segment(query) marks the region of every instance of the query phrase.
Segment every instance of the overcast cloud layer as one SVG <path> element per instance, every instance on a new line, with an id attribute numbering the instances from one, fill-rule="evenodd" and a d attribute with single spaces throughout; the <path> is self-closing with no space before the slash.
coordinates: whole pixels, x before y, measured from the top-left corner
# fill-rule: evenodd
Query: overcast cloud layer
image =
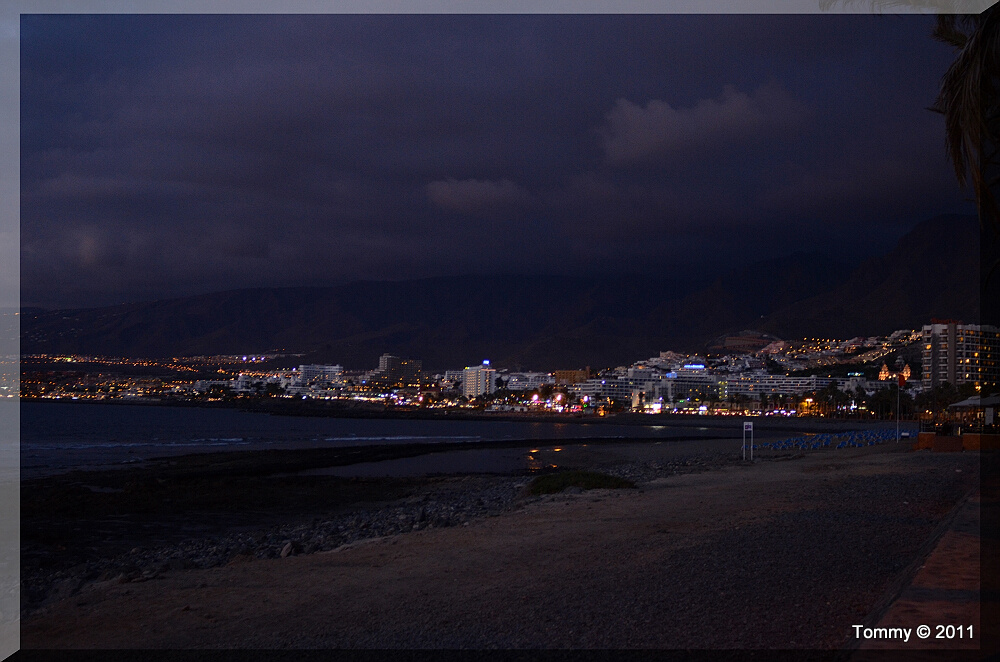
<path id="1" fill-rule="evenodd" d="M 22 304 L 82 307 L 251 286 L 280 286 L 472 273 L 551 274 L 696 274 L 799 250 L 822 250 L 854 259 L 883 250 L 915 223 L 940 213 L 973 211 L 945 159 L 942 117 L 927 111 L 952 54 L 930 38 L 930 17 L 814 16 L 789 17 L 731 16 L 23 16 L 21 20 Z"/>

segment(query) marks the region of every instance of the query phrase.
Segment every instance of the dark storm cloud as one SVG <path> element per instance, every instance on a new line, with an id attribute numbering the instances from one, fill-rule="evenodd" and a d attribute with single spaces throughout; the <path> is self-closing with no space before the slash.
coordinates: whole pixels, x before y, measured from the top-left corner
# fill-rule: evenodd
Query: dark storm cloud
<path id="1" fill-rule="evenodd" d="M 456 273 L 660 272 L 672 268 L 694 269 L 814 247 L 870 254 L 930 215 L 966 209 L 945 158 L 941 117 L 926 111 L 951 53 L 928 37 L 931 21 L 923 17 L 477 16 L 47 16 L 22 18 L 22 292 L 25 303 L 83 305 L 256 285 L 322 284 L 345 279 L 400 278 Z"/>
<path id="2" fill-rule="evenodd" d="M 474 214 L 491 214 L 502 213 L 504 208 L 521 206 L 531 201 L 531 194 L 522 187 L 509 180 L 491 181 L 470 179 L 460 181 L 450 178 L 445 180 L 432 182 L 427 185 L 428 196 L 433 203 L 442 209 Z"/>
<path id="3" fill-rule="evenodd" d="M 642 106 L 625 99 L 618 99 L 607 117 L 608 125 L 602 135 L 604 148 L 611 163 L 618 164 L 644 160 L 660 155 L 690 152 L 722 144 L 730 147 L 765 136 L 771 137 L 788 131 L 800 122 L 805 114 L 804 106 L 776 85 L 760 87 L 749 95 L 730 86 L 724 88 L 719 99 L 701 99 L 691 108 L 674 108 L 666 102 L 654 99 Z"/>

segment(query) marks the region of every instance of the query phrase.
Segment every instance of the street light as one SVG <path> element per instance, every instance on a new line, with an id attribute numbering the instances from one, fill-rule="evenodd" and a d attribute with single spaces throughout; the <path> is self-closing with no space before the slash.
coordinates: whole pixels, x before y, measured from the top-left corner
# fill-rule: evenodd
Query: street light
<path id="1" fill-rule="evenodd" d="M 897 415 L 896 442 L 900 442 L 900 396 L 902 388 L 905 382 L 905 378 L 902 373 L 902 369 L 905 363 L 902 357 L 897 355 L 897 358 L 895 363 L 897 370 L 898 377 L 897 382 Z"/>

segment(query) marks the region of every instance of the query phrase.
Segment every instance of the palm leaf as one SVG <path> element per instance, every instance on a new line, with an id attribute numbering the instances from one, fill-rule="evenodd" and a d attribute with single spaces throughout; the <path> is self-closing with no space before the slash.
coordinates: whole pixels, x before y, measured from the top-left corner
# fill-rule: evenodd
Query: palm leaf
<path id="1" fill-rule="evenodd" d="M 998 205 L 996 177 L 985 174 L 1000 171 L 1000 159 L 997 152 L 1000 147 L 1000 15 L 993 4 L 978 14 L 940 14 L 932 37 L 957 49 L 955 59 L 941 80 L 939 93 L 931 109 L 944 115 L 946 134 L 946 148 L 959 182 L 963 186 L 971 183 L 979 207 L 981 224 L 1000 233 L 1000 209 Z M 847 7 L 864 4 L 876 13 L 896 9 L 954 11 L 957 3 L 946 0 L 819 0 L 819 9 L 828 11 L 836 5 Z"/>
<path id="2" fill-rule="evenodd" d="M 954 46 L 957 51 L 955 59 L 942 78 L 939 94 L 931 109 L 944 114 L 947 150 L 960 184 L 971 184 L 980 207 L 982 222 L 1000 229 L 1000 212 L 994 192 L 994 182 L 986 180 L 985 174 L 998 166 L 997 159 L 998 90 L 997 77 L 1000 72 L 1000 33 L 997 14 L 992 7 L 981 14 L 972 16 L 940 16 L 934 34 L 935 38 Z"/>

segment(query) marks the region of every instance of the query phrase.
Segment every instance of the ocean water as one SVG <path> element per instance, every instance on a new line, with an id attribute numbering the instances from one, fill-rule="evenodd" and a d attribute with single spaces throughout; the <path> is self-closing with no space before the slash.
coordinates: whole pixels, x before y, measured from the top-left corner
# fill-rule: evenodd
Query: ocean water
<path id="1" fill-rule="evenodd" d="M 54 402 L 25 402 L 20 404 L 20 462 L 22 478 L 54 474 L 81 468 L 123 466 L 149 459 L 195 453 L 241 450 L 339 447 L 409 443 L 422 444 L 461 442 L 470 444 L 470 452 L 477 442 L 496 440 L 557 440 L 603 437 L 671 439 L 697 437 L 715 438 L 728 433 L 718 428 L 509 421 L 466 421 L 324 418 L 281 416 L 226 409 Z M 460 451 L 433 454 L 444 459 L 446 470 L 509 470 L 524 453 L 480 448 L 478 454 Z M 410 462 L 434 473 L 434 459 Z M 739 436 L 739 421 L 734 418 L 732 436 Z"/>
<path id="2" fill-rule="evenodd" d="M 6 482 L 16 482 L 19 478 L 19 452 L 20 418 L 18 404 L 16 400 L 4 398 L 0 398 L 0 489 Z"/>

